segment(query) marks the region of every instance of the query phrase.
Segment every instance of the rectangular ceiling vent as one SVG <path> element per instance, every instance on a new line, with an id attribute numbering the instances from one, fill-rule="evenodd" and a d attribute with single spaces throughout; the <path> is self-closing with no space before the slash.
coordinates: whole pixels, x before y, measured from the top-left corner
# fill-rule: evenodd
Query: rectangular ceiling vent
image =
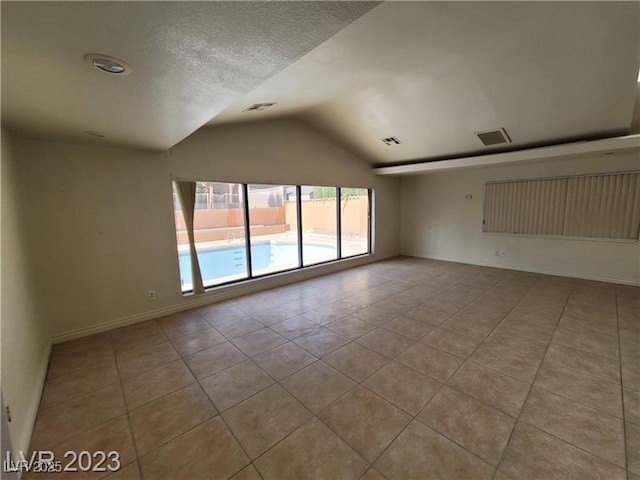
<path id="1" fill-rule="evenodd" d="M 245 109 L 244 112 L 255 111 L 260 111 L 272 106 L 273 106 L 277 103 L 274 102 L 269 102 L 265 103 L 260 103 L 254 104 Z"/>
<path id="2" fill-rule="evenodd" d="M 475 134 L 482 142 L 486 146 L 490 146 L 508 143 L 511 143 L 511 140 L 504 128 L 499 129 L 491 130 L 480 132 L 475 132 Z"/>
<path id="3" fill-rule="evenodd" d="M 384 143 L 389 146 L 394 145 L 398 145 L 402 143 L 397 137 L 390 137 L 381 139 L 383 142 Z"/>

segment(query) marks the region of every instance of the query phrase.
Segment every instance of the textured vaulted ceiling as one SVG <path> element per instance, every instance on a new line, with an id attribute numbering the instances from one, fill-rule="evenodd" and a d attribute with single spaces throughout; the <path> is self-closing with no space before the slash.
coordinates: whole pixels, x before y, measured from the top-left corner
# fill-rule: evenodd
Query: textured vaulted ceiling
<path id="1" fill-rule="evenodd" d="M 2 1 L 2 123 L 13 131 L 34 137 L 73 140 L 90 140 L 83 131 L 101 131 L 109 136 L 100 143 L 115 143 L 155 149 L 166 149 L 183 139 L 246 93 L 308 52 L 373 7 L 379 2 L 12 2 Z M 82 62 L 85 53 L 100 53 L 119 57 L 133 67 L 133 74 L 122 77 L 104 74 Z"/>
<path id="2" fill-rule="evenodd" d="M 595 2 L 39 2 L 2 2 L 2 122 L 14 131 L 43 138 L 86 139 L 85 130 L 105 131 L 109 138 L 100 141 L 160 149 L 168 148 L 202 126 L 290 116 L 302 119 L 375 164 L 389 164 L 470 155 L 628 133 L 631 127 L 640 59 L 640 2 Z M 82 56 L 90 51 L 118 56 L 133 65 L 133 74 L 120 78 L 102 74 L 82 63 Z M 504 127 L 514 142 L 506 147 L 483 147 L 473 132 Z M 249 105 L 261 102 L 277 102 L 265 111 L 243 112 Z M 398 136 L 403 144 L 387 147 L 380 138 Z"/>
<path id="3" fill-rule="evenodd" d="M 272 77 L 213 120 L 212 124 L 249 118 L 240 112 L 245 105 L 260 101 L 274 101 L 279 103 L 267 111 L 253 113 L 254 118 L 296 114 L 377 164 L 391 164 L 421 159 L 444 158 L 497 151 L 501 147 L 484 147 L 473 132 L 504 127 L 513 141 L 509 149 L 627 133 L 631 124 L 640 56 L 640 2 L 384 2 L 282 72 Z M 386 146 L 380 138 L 398 136 L 403 145 Z"/>

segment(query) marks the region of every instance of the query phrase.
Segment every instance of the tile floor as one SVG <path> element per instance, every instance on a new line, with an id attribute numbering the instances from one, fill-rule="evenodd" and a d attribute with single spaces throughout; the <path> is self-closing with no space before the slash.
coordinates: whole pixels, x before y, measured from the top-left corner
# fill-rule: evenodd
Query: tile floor
<path id="1" fill-rule="evenodd" d="M 119 450 L 124 469 L 106 478 L 114 479 L 383 479 L 640 479 L 640 288 L 411 258 L 401 257 L 57 345 L 54 349 L 32 440 L 33 450 Z M 68 473 L 66 479 L 102 478 L 105 474 Z M 26 478 L 47 478 L 41 474 Z"/>

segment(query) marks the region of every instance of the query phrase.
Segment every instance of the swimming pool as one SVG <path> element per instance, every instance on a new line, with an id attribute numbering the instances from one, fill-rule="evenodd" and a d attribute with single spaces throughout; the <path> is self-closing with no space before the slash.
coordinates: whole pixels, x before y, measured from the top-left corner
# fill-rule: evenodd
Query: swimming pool
<path id="1" fill-rule="evenodd" d="M 222 283 L 247 277 L 247 267 L 246 248 L 244 243 L 228 245 L 203 249 L 198 249 L 198 259 L 203 280 L 205 286 Z M 252 271 L 254 276 L 299 267 L 297 243 L 287 243 L 272 241 L 266 241 L 251 244 Z M 336 246 L 304 243 L 304 258 L 307 265 L 337 258 L 337 250 Z M 189 252 L 179 253 L 179 266 L 182 290 L 190 290 L 192 281 L 190 257 Z"/>

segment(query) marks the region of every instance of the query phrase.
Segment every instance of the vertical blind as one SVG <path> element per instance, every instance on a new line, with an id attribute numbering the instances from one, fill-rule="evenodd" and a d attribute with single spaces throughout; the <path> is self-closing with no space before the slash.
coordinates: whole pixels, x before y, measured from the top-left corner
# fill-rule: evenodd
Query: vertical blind
<path id="1" fill-rule="evenodd" d="M 482 231 L 496 233 L 578 236 L 627 239 L 638 239 L 640 227 L 640 172 L 626 173 L 496 182 L 486 182 L 485 213 Z"/>

